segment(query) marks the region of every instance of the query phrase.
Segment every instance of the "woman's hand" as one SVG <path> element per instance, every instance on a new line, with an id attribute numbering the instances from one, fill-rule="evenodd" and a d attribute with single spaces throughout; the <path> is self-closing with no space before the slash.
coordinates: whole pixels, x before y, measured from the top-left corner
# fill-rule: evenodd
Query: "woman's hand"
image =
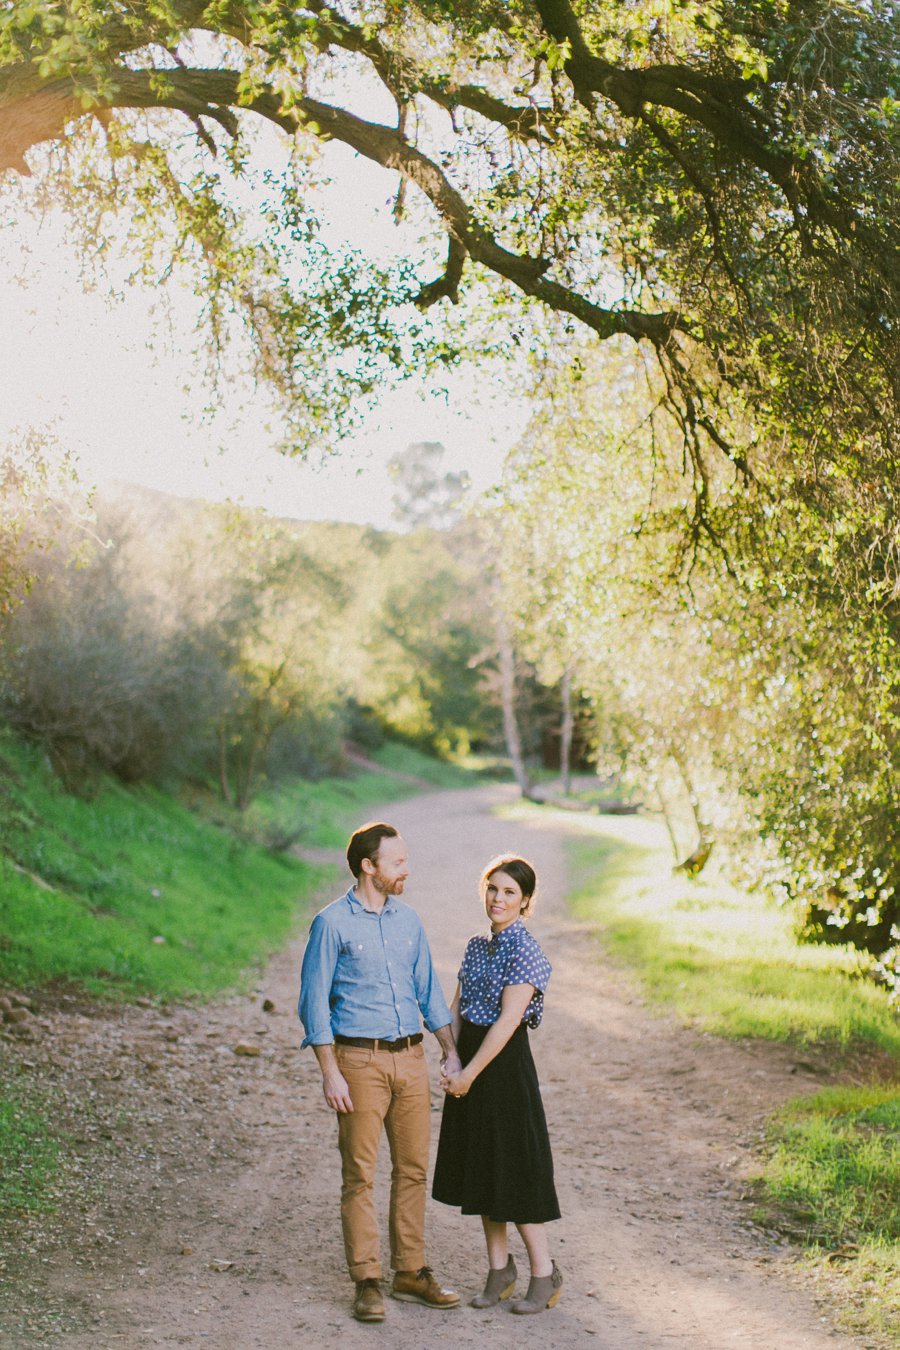
<path id="1" fill-rule="evenodd" d="M 466 1096 L 471 1086 L 471 1081 L 464 1072 L 456 1073 L 446 1073 L 441 1076 L 440 1085 L 447 1095 L 458 1098 Z"/>

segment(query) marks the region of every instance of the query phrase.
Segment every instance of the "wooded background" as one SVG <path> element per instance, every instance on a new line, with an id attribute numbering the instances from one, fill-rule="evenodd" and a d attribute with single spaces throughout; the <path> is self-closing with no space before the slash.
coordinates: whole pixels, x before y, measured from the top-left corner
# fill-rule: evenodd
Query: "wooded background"
<path id="1" fill-rule="evenodd" d="M 391 381 L 507 354 L 534 414 L 499 494 L 470 518 L 457 511 L 456 482 L 420 447 L 425 484 L 407 491 L 403 534 L 302 526 L 207 510 L 125 515 L 102 503 L 91 526 L 63 518 L 37 443 L 9 448 L 2 557 L 4 717 L 47 745 L 74 785 L 98 764 L 130 778 L 205 769 L 235 803 L 247 802 L 262 774 L 318 771 L 345 741 L 391 731 L 448 754 L 505 742 L 524 791 L 552 726 L 565 744 L 575 708 L 585 755 L 671 819 L 680 855 L 726 843 L 754 880 L 796 903 L 811 937 L 852 943 L 874 956 L 873 973 L 897 981 L 900 910 L 897 433 L 897 12 L 892 2 L 632 0 L 630 4 L 532 0 L 329 5 L 162 0 L 138 7 L 96 0 L 75 7 L 30 0 L 0 13 L 0 163 L 9 210 L 66 212 L 94 270 L 126 239 L 140 280 L 188 279 L 202 298 L 212 372 L 235 349 L 281 401 L 285 449 L 335 448 Z M 321 147 L 334 139 L 383 167 L 399 224 L 397 256 L 388 264 L 324 245 L 316 206 Z M 413 500 L 438 514 L 415 520 Z"/>

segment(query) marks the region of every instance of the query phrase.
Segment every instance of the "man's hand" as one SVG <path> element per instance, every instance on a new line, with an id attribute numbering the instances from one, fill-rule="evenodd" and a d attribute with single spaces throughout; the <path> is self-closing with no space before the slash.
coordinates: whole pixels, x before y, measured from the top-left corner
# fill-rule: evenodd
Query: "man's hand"
<path id="1" fill-rule="evenodd" d="M 445 1053 L 441 1060 L 440 1066 L 442 1079 L 461 1072 L 462 1066 L 460 1058 L 456 1050 Z"/>
<path id="2" fill-rule="evenodd" d="M 326 1102 L 335 1111 L 340 1114 L 353 1113 L 353 1106 L 347 1081 L 337 1068 L 323 1074 L 323 1090 Z"/>
<path id="3" fill-rule="evenodd" d="M 312 1046 L 322 1073 L 324 1095 L 328 1106 L 340 1114 L 352 1113 L 353 1107 L 348 1084 L 339 1068 L 333 1043 Z"/>

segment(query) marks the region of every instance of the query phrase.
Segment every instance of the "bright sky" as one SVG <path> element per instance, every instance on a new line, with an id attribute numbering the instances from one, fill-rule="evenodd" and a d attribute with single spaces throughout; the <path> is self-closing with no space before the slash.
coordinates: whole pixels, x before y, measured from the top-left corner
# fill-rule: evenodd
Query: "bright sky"
<path id="1" fill-rule="evenodd" d="M 237 500 L 287 517 L 349 520 L 390 527 L 392 485 L 385 466 L 391 456 L 417 440 L 441 441 L 446 447 L 445 471 L 467 470 L 478 492 L 497 480 L 505 454 L 524 427 L 525 409 L 505 395 L 502 379 L 483 380 L 474 369 L 445 380 L 447 399 L 414 381 L 386 397 L 359 437 L 346 443 L 321 467 L 287 460 L 273 449 L 274 436 L 266 430 L 264 400 L 244 390 L 244 410 L 228 409 L 212 422 L 202 420 L 197 392 L 192 396 L 183 388 L 198 360 L 187 305 L 167 341 L 152 317 L 154 293 L 134 287 L 118 300 L 81 289 L 74 254 L 56 222 L 36 230 L 33 218 L 18 224 L 7 216 L 0 237 L 0 447 L 28 426 L 48 431 L 64 449 L 77 455 L 79 477 L 88 485 L 123 479 L 183 496 Z M 373 239 L 387 247 L 391 229 L 384 204 L 395 187 L 389 175 L 337 146 L 328 209 L 332 236 L 371 248 Z"/>

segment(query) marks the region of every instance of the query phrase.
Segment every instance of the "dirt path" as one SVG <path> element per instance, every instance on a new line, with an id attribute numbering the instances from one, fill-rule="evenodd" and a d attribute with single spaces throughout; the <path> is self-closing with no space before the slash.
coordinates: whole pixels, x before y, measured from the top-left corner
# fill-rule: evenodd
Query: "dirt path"
<path id="1" fill-rule="evenodd" d="M 411 845 L 412 879 L 406 894 L 424 916 L 441 976 L 449 994 L 465 940 L 481 923 L 474 883 L 481 865 L 495 852 L 512 847 L 534 859 L 542 894 L 533 927 L 554 963 L 547 1015 L 533 1041 L 553 1142 L 564 1219 L 552 1229 L 553 1247 L 566 1278 L 563 1302 L 548 1315 L 513 1319 L 506 1310 L 437 1312 L 388 1300 L 388 1319 L 378 1328 L 351 1321 L 338 1218 L 338 1160 L 333 1119 L 322 1101 L 319 1076 L 312 1053 L 300 1054 L 295 1008 L 301 942 L 275 960 L 255 996 L 204 1009 L 140 1010 L 100 1017 L 62 1008 L 39 1044 L 8 1049 L 70 1091 L 87 1083 L 97 1105 L 83 1132 L 85 1191 L 80 1206 L 59 1216 L 51 1233 L 30 1232 L 6 1263 L 18 1286 L 0 1307 L 0 1344 L 7 1350 L 103 1350 L 187 1346 L 234 1350 L 383 1345 L 395 1350 L 477 1346 L 671 1350 L 821 1350 L 864 1343 L 831 1330 L 827 1312 L 791 1279 L 784 1249 L 751 1225 L 739 1192 L 755 1129 L 776 1103 L 818 1083 L 780 1046 L 737 1046 L 687 1032 L 645 1010 L 628 982 L 605 966 L 597 941 L 564 914 L 565 873 L 560 825 L 504 824 L 488 814 L 507 788 L 426 795 L 385 809 Z M 429 1253 L 438 1275 L 468 1296 L 480 1286 L 485 1266 L 479 1225 L 433 1203 L 429 1211 Z M 235 1056 L 239 1039 L 260 1047 L 259 1056 Z M 111 1201 L 93 1190 L 95 1179 L 117 1188 Z"/>

